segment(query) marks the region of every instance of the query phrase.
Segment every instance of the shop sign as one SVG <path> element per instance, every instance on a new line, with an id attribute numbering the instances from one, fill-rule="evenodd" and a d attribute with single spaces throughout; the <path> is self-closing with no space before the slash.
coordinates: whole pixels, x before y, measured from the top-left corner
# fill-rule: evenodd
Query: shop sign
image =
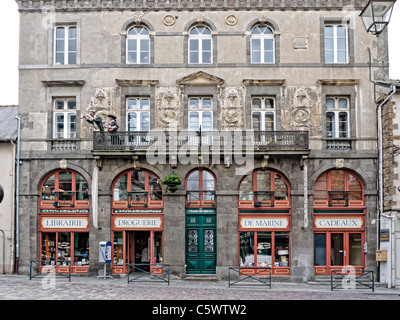
<path id="1" fill-rule="evenodd" d="M 186 209 L 186 214 L 214 214 L 216 213 L 216 209 L 207 209 L 199 208 L 197 209 Z"/>
<path id="2" fill-rule="evenodd" d="M 363 223 L 362 218 L 316 218 L 315 221 L 315 226 L 316 228 L 320 228 L 347 229 L 345 228 L 357 229 L 362 228 Z"/>
<path id="3" fill-rule="evenodd" d="M 288 219 L 286 218 L 242 218 L 240 222 L 242 228 L 245 229 L 256 229 L 254 228 L 269 229 L 275 228 L 282 229 L 286 229 L 288 226 Z"/>
<path id="4" fill-rule="evenodd" d="M 42 227 L 46 229 L 61 229 L 65 228 L 86 229 L 88 226 L 88 219 L 86 218 L 42 218 Z"/>
<path id="5" fill-rule="evenodd" d="M 115 227 L 118 228 L 157 228 L 157 229 L 161 228 L 161 219 L 159 218 L 130 218 L 120 217 L 115 219 Z"/>

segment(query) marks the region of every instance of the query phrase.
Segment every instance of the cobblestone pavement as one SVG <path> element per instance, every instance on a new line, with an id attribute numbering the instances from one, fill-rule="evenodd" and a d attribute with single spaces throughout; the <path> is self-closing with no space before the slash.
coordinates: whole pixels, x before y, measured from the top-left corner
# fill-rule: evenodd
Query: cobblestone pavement
<path id="1" fill-rule="evenodd" d="M 210 282 L 175 280 L 171 280 L 170 284 L 158 282 L 137 282 L 128 284 L 126 278 L 118 278 L 108 279 L 93 277 L 72 277 L 70 282 L 65 278 L 46 277 L 29 280 L 29 276 L 19 275 L 0 275 L 0 300 L 236 300 L 336 300 L 400 300 L 400 290 L 385 288 L 377 285 L 373 293 L 371 289 L 336 289 L 331 292 L 330 285 L 316 285 L 272 282 L 271 288 L 263 286 L 253 286 L 241 285 L 229 287 L 227 281 Z"/>
<path id="2" fill-rule="evenodd" d="M 246 285 L 230 287 L 226 281 L 210 282 L 171 280 L 169 285 L 165 283 L 128 283 L 126 278 L 107 279 L 94 277 L 72 277 L 70 282 L 64 278 L 45 277 L 29 280 L 28 276 L 0 275 L 0 301 L 4 307 L 22 311 L 36 310 L 46 310 L 46 315 L 54 314 L 68 318 L 79 310 L 88 310 L 91 318 L 105 317 L 111 309 L 122 315 L 139 315 L 147 319 L 168 318 L 207 318 L 230 319 L 237 317 L 244 319 L 253 319 L 263 314 L 275 317 L 298 316 L 303 313 L 332 314 L 344 314 L 348 317 L 371 317 L 370 311 L 382 307 L 371 303 L 386 303 L 386 308 L 396 308 L 400 299 L 400 290 L 376 287 L 373 293 L 371 289 L 343 289 L 331 291 L 329 285 L 301 284 L 272 282 L 271 288 L 263 286 L 254 287 Z M 356 302 L 364 304 L 359 306 Z"/>

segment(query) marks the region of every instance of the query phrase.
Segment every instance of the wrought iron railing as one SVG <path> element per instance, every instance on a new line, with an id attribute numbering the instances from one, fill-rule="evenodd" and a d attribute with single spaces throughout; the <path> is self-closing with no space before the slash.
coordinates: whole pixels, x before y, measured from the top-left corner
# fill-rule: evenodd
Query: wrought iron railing
<path id="1" fill-rule="evenodd" d="M 328 204 L 330 206 L 343 206 L 347 207 L 349 204 L 349 192 L 347 191 L 328 191 L 328 197 L 329 195 Z"/>
<path id="2" fill-rule="evenodd" d="M 179 132 L 157 131 L 151 131 L 121 132 L 113 133 L 105 132 L 94 132 L 93 139 L 93 150 L 98 151 L 117 151 L 122 150 L 141 151 L 146 150 L 151 147 L 159 150 L 178 149 L 184 146 L 190 149 L 197 148 L 220 150 L 240 150 L 244 149 L 263 150 L 307 150 L 309 147 L 308 131 L 183 131 Z"/>
<path id="3" fill-rule="evenodd" d="M 267 286 L 271 289 L 272 276 L 272 272 L 271 267 L 229 267 L 228 282 L 229 287 L 240 284 L 244 285 L 261 286 Z M 237 273 L 235 280 L 231 278 L 231 273 L 233 272 Z M 242 282 L 246 280 L 252 280 L 247 282 Z M 245 272 L 249 270 L 251 272 Z"/>
<path id="4" fill-rule="evenodd" d="M 127 264 L 127 283 L 136 282 L 165 282 L 170 284 L 170 268 L 169 264 Z"/>
<path id="5" fill-rule="evenodd" d="M 30 260 L 29 279 L 30 280 L 33 278 L 43 278 L 49 276 L 55 276 L 63 278 L 67 278 L 70 283 L 71 279 L 71 265 L 70 261 L 64 260 Z M 65 272 L 66 269 L 69 272 Z"/>
<path id="6" fill-rule="evenodd" d="M 331 292 L 335 289 L 370 289 L 374 292 L 374 271 L 366 271 L 359 269 L 352 268 L 352 270 L 343 271 L 341 272 L 333 270 L 331 272 Z"/>

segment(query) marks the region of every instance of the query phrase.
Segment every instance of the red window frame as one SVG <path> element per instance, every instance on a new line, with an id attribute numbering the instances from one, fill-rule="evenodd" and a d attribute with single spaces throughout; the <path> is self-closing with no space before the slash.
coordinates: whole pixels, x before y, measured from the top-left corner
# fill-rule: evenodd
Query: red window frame
<path id="1" fill-rule="evenodd" d="M 88 192 L 89 190 L 89 185 L 86 179 L 79 173 L 73 170 L 58 170 L 47 174 L 40 186 L 40 202 L 39 207 L 42 208 L 77 208 L 89 208 L 90 205 Z M 84 179 L 83 180 L 87 187 L 87 199 L 79 200 L 77 196 L 81 193 L 84 193 L 84 191 L 77 191 L 76 188 L 77 175 Z M 62 180 L 60 184 L 60 173 L 67 173 L 67 172 L 71 173 L 71 180 L 67 182 L 71 184 L 71 190 L 64 190 L 60 187 L 63 182 Z M 54 186 L 45 186 L 46 182 L 54 175 Z M 44 193 L 44 188 L 48 188 L 48 192 Z M 47 197 L 50 193 L 50 198 Z"/>
<path id="2" fill-rule="evenodd" d="M 331 207 L 338 208 L 353 207 L 351 208 L 357 207 L 364 208 L 365 204 L 364 197 L 364 185 L 358 175 L 351 171 L 346 169 L 334 169 L 323 172 L 315 181 L 314 186 L 314 199 L 313 203 L 314 207 Z M 338 172 L 343 170 L 343 180 L 344 190 L 332 190 L 332 172 Z M 350 177 L 354 178 L 358 183 L 361 188 L 358 190 L 351 190 L 350 185 Z M 318 183 L 325 184 L 322 180 L 324 175 L 326 175 L 326 190 L 324 189 L 316 190 Z M 352 199 L 351 194 L 353 192 L 361 192 L 361 199 Z M 319 196 L 319 194 L 323 194 L 325 191 L 325 196 Z"/>
<path id="3" fill-rule="evenodd" d="M 132 169 L 124 172 L 117 176 L 112 185 L 112 206 L 114 209 L 119 208 L 163 208 L 163 190 L 161 185 L 160 178 L 154 173 L 150 171 L 146 170 L 136 170 Z M 136 180 L 139 181 L 144 181 L 144 190 L 136 191 L 132 189 L 132 173 L 139 172 L 144 173 L 144 180 Z M 126 184 L 127 184 L 125 192 L 126 192 L 126 199 L 116 199 L 115 194 L 116 196 L 115 189 L 116 185 L 125 174 L 126 176 Z M 156 178 L 159 189 L 150 189 L 150 175 Z M 161 200 L 153 198 L 153 192 L 161 192 Z"/>
<path id="4" fill-rule="evenodd" d="M 217 206 L 216 191 L 216 178 L 214 174 L 210 171 L 205 169 L 196 169 L 189 172 L 186 177 L 185 181 L 186 199 L 186 207 L 194 207 L 192 208 L 201 207 L 213 207 L 213 208 Z M 214 186 L 213 190 L 203 190 L 204 175 L 204 171 L 210 174 L 213 179 Z M 192 175 L 196 173 L 197 171 L 199 175 L 199 179 L 193 181 L 198 181 L 198 189 L 188 190 L 188 185 L 189 179 Z"/>
<path id="5" fill-rule="evenodd" d="M 239 208 L 248 207 L 254 207 L 262 209 L 277 207 L 290 207 L 291 203 L 290 192 L 290 185 L 288 181 L 284 175 L 275 170 L 268 169 L 268 170 L 257 169 L 250 174 L 242 178 L 239 184 Z M 275 177 L 276 175 L 283 179 L 287 189 L 287 200 L 276 200 L 275 193 Z M 270 190 L 257 190 L 257 182 L 258 181 L 257 174 L 260 172 L 270 172 Z M 250 176 L 252 176 L 252 190 L 241 190 L 242 183 Z M 241 192 L 252 192 L 252 199 L 246 200 L 240 200 Z M 260 200 L 263 194 L 267 197 L 271 198 L 268 200 Z"/>

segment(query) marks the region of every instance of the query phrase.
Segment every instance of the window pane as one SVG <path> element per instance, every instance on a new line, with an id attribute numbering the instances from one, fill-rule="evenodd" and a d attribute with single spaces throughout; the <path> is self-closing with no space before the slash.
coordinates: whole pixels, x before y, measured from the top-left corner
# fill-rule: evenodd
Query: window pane
<path id="1" fill-rule="evenodd" d="M 142 113 L 141 114 L 141 131 L 149 131 L 150 129 L 150 116 L 148 112 L 144 112 Z"/>
<path id="2" fill-rule="evenodd" d="M 256 98 L 252 99 L 252 108 L 261 108 L 261 99 L 259 98 Z"/>
<path id="3" fill-rule="evenodd" d="M 140 109 L 150 109 L 150 103 L 149 99 L 141 99 L 140 102 Z"/>
<path id="4" fill-rule="evenodd" d="M 145 172 L 141 171 L 133 171 L 131 175 L 131 190 L 134 191 L 145 191 Z"/>
<path id="5" fill-rule="evenodd" d="M 64 64 L 64 53 L 56 53 L 56 63 Z"/>
<path id="6" fill-rule="evenodd" d="M 190 53 L 190 57 L 189 62 L 192 63 L 199 63 L 199 54 L 200 53 L 196 52 L 191 51 Z"/>
<path id="7" fill-rule="evenodd" d="M 273 53 L 274 52 L 267 51 L 265 52 L 264 53 L 264 62 L 267 63 L 273 63 L 274 58 Z"/>
<path id="8" fill-rule="evenodd" d="M 76 39 L 69 39 L 68 42 L 68 51 L 71 52 L 76 52 L 77 48 L 77 43 Z"/>
<path id="9" fill-rule="evenodd" d="M 276 174 L 275 175 L 275 200 L 288 200 L 288 188 L 285 181 L 284 180 L 280 175 Z"/>
<path id="10" fill-rule="evenodd" d="M 56 126 L 55 130 L 56 130 L 55 134 L 55 138 L 64 138 L 64 114 L 56 114 Z"/>
<path id="11" fill-rule="evenodd" d="M 212 100 L 208 98 L 204 98 L 202 101 L 202 107 L 205 108 L 212 108 Z"/>
<path id="12" fill-rule="evenodd" d="M 127 174 L 124 174 L 123 176 L 119 178 L 114 187 L 113 198 L 114 201 L 126 201 L 127 199 Z"/>
<path id="13" fill-rule="evenodd" d="M 202 55 L 202 63 L 212 63 L 212 61 L 211 52 L 203 52 Z"/>
<path id="14" fill-rule="evenodd" d="M 88 190 L 89 190 L 88 185 L 86 181 L 83 177 L 78 174 L 76 174 L 76 199 L 79 200 L 87 200 L 89 199 Z"/>
<path id="15" fill-rule="evenodd" d="M 340 38 L 346 38 L 346 27 L 342 26 L 338 26 L 337 29 L 337 37 Z"/>
<path id="16" fill-rule="evenodd" d="M 114 248 L 114 257 L 113 262 L 114 266 L 122 266 L 123 264 L 123 232 L 114 232 L 113 246 Z"/>
<path id="17" fill-rule="evenodd" d="M 198 112 L 190 112 L 189 117 L 189 130 L 198 130 L 199 128 L 199 116 Z"/>
<path id="18" fill-rule="evenodd" d="M 347 113 L 345 112 L 340 112 L 339 115 L 339 137 L 348 137 L 348 124 Z"/>
<path id="19" fill-rule="evenodd" d="M 208 131 L 212 129 L 212 117 L 211 112 L 205 112 L 203 113 L 202 124 L 202 129 L 206 131 Z"/>
<path id="20" fill-rule="evenodd" d="M 163 263 L 162 250 L 162 232 L 154 232 L 153 247 L 153 259 L 154 259 L 152 263 L 155 264 L 159 263 Z"/>
<path id="21" fill-rule="evenodd" d="M 274 114 L 265 114 L 265 131 L 273 131 L 274 129 Z"/>
<path id="22" fill-rule="evenodd" d="M 331 236 L 331 265 L 334 266 L 342 266 L 343 264 L 343 251 L 344 253 L 343 246 L 343 234 L 341 233 L 332 233 Z"/>
<path id="23" fill-rule="evenodd" d="M 344 98 L 340 98 L 338 101 L 338 107 L 341 108 L 348 108 L 348 100 Z"/>
<path id="24" fill-rule="evenodd" d="M 264 39 L 264 50 L 267 51 L 272 51 L 273 49 L 273 39 Z"/>
<path id="25" fill-rule="evenodd" d="M 334 61 L 334 52 L 332 51 L 325 51 L 325 62 L 328 63 L 333 63 Z"/>
<path id="26" fill-rule="evenodd" d="M 362 200 L 362 188 L 361 184 L 353 175 L 349 173 L 348 175 L 349 177 L 349 200 Z"/>
<path id="27" fill-rule="evenodd" d="M 128 102 L 127 109 L 138 109 L 137 103 L 137 99 L 128 99 Z"/>
<path id="28" fill-rule="evenodd" d="M 211 39 L 203 39 L 202 42 L 202 50 L 205 51 L 211 51 Z"/>
<path id="29" fill-rule="evenodd" d="M 64 109 L 64 101 L 62 100 L 56 100 L 55 103 L 55 109 L 59 110 Z"/>
<path id="30" fill-rule="evenodd" d="M 64 52 L 65 48 L 65 43 L 64 39 L 60 39 L 62 40 L 56 40 L 56 52 Z"/>
<path id="31" fill-rule="evenodd" d="M 244 233 L 240 233 L 240 266 L 254 266 L 254 232 L 246 232 Z"/>
<path id="32" fill-rule="evenodd" d="M 76 114 L 68 114 L 69 121 L 69 125 L 68 129 L 67 138 L 75 138 L 76 136 Z"/>
<path id="33" fill-rule="evenodd" d="M 332 137 L 330 138 L 336 137 L 335 134 L 335 125 L 334 120 L 335 122 L 335 117 L 333 112 L 327 112 L 326 115 L 326 125 L 327 137 Z"/>
<path id="34" fill-rule="evenodd" d="M 70 109 L 76 109 L 76 101 L 74 100 L 68 100 L 67 104 L 67 108 Z"/>
<path id="35" fill-rule="evenodd" d="M 137 56 L 136 52 L 128 52 L 128 63 L 137 63 Z"/>
<path id="36" fill-rule="evenodd" d="M 332 170 L 331 173 L 331 190 L 334 191 L 344 191 L 345 189 L 345 171 L 343 170 Z"/>
<path id="37" fill-rule="evenodd" d="M 362 244 L 361 234 L 359 233 L 350 233 L 349 236 L 349 264 L 355 266 L 361 266 Z"/>
<path id="38" fill-rule="evenodd" d="M 65 30 L 64 27 L 58 27 L 60 28 L 56 28 L 56 39 L 64 39 L 65 34 Z"/>
<path id="39" fill-rule="evenodd" d="M 54 200 L 55 198 L 54 194 L 55 186 L 55 174 L 53 174 L 46 180 L 42 187 L 42 199 L 45 200 Z"/>
<path id="40" fill-rule="evenodd" d="M 128 42 L 128 51 L 137 51 L 137 40 L 135 39 L 129 39 Z"/>
<path id="41" fill-rule="evenodd" d="M 324 31 L 325 37 L 333 37 L 333 26 L 325 26 Z"/>
<path id="42" fill-rule="evenodd" d="M 257 235 L 257 266 L 265 267 L 268 266 L 272 266 L 272 241 L 271 232 L 258 232 Z"/>
<path id="43" fill-rule="evenodd" d="M 128 115 L 128 131 L 138 131 L 137 122 L 137 114 L 134 112 L 129 112 Z"/>
<path id="44" fill-rule="evenodd" d="M 89 263 L 89 234 L 87 233 L 74 233 L 74 265 L 77 266 L 81 266 L 88 265 Z"/>
<path id="45" fill-rule="evenodd" d="M 327 175 L 328 174 L 324 173 L 323 174 L 319 176 L 314 185 L 314 198 L 315 200 L 319 200 L 321 199 L 326 200 L 327 198 L 327 189 L 328 191 L 327 182 Z"/>
<path id="46" fill-rule="evenodd" d="M 314 237 L 314 265 L 317 266 L 325 266 L 326 264 L 326 235 L 324 234 L 315 234 Z"/>
<path id="47" fill-rule="evenodd" d="M 41 260 L 51 261 L 52 260 L 57 260 L 56 239 L 56 233 L 42 233 L 42 238 L 41 236 L 42 241 L 41 254 Z"/>
<path id="48" fill-rule="evenodd" d="M 326 101 L 326 108 L 335 108 L 335 100 L 332 98 L 327 98 Z"/>
<path id="49" fill-rule="evenodd" d="M 199 108 L 199 99 L 195 98 L 191 98 L 189 101 L 189 108 L 191 109 L 195 109 Z"/>
<path id="50" fill-rule="evenodd" d="M 271 172 L 269 171 L 257 171 L 256 176 L 257 181 L 256 184 L 257 191 L 270 191 L 271 189 Z"/>
<path id="51" fill-rule="evenodd" d="M 282 266 L 284 267 L 289 266 L 289 233 L 287 232 L 275 232 L 275 262 L 274 266 Z"/>
<path id="52" fill-rule="evenodd" d="M 346 52 L 341 52 L 341 51 L 337 53 L 337 62 L 342 63 L 348 62 L 347 61 L 347 56 Z"/>
<path id="53" fill-rule="evenodd" d="M 265 101 L 265 108 L 269 108 L 273 109 L 274 107 L 274 99 L 270 98 L 266 98 Z"/>
<path id="54" fill-rule="evenodd" d="M 76 64 L 76 53 L 69 53 L 68 56 L 68 64 Z"/>
<path id="55" fill-rule="evenodd" d="M 250 174 L 242 181 L 240 185 L 240 189 L 239 200 L 253 200 L 253 191 L 252 174 Z"/>
<path id="56" fill-rule="evenodd" d="M 257 131 L 261 131 L 261 113 L 259 112 L 253 112 L 252 115 L 252 122 L 253 130 Z"/>
<path id="57" fill-rule="evenodd" d="M 68 265 L 68 261 L 70 264 L 71 260 L 71 245 L 70 234 L 69 232 L 67 233 L 58 233 L 57 250 L 57 260 L 58 260 L 62 261 L 57 263 L 59 265 Z"/>

